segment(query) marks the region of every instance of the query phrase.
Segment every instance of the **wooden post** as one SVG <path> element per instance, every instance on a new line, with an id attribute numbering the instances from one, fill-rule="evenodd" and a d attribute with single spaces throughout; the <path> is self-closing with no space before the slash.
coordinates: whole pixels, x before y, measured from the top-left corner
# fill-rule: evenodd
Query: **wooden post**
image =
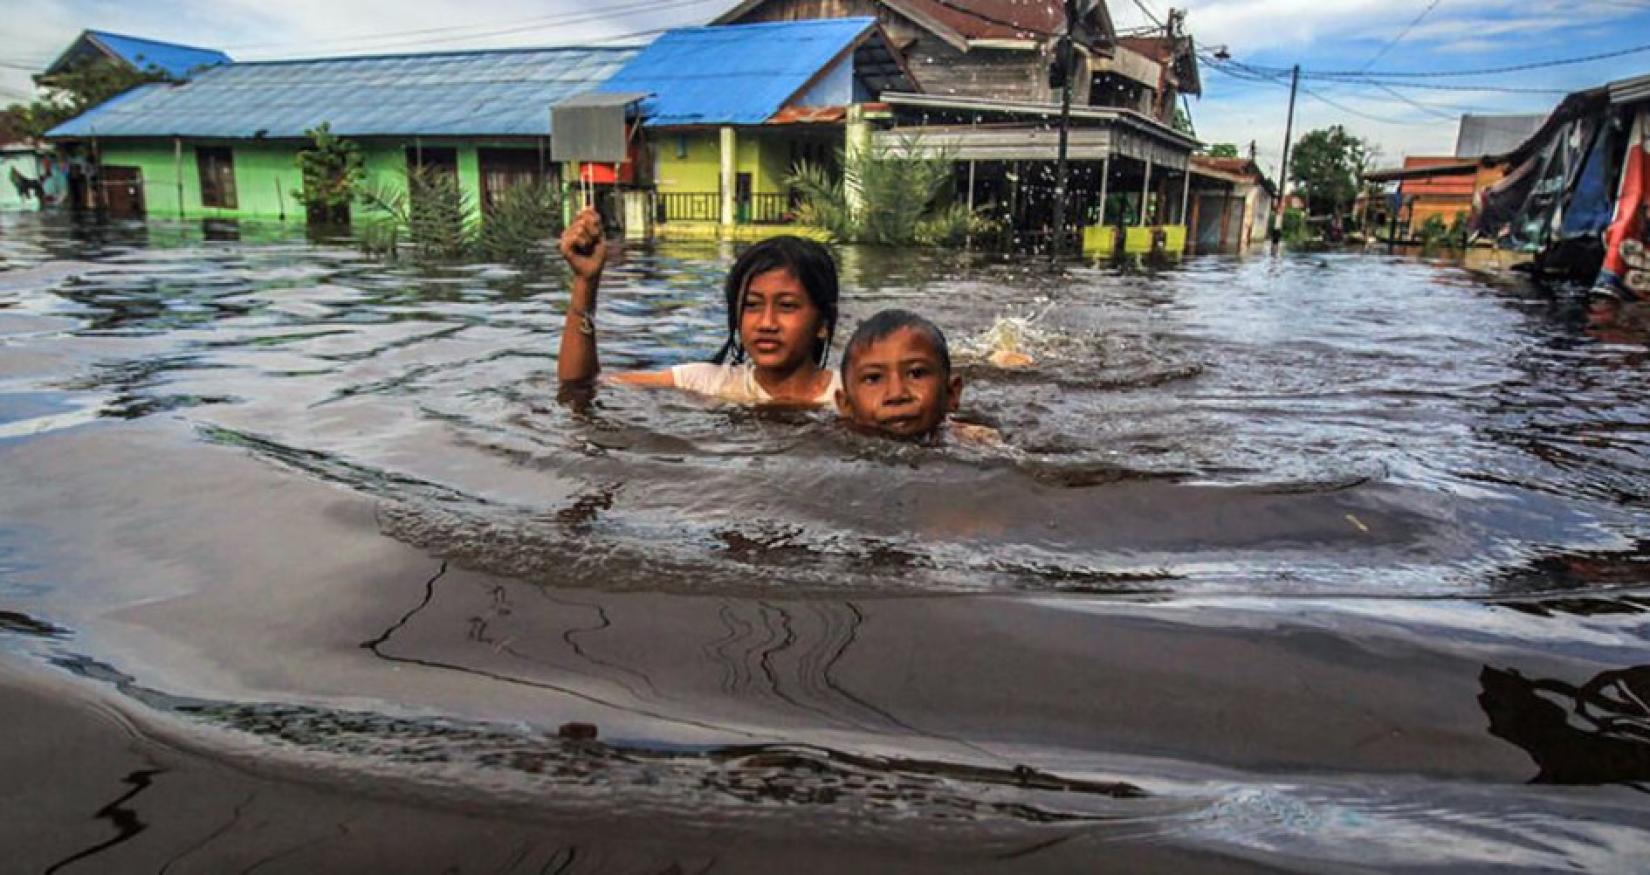
<path id="1" fill-rule="evenodd" d="M 1138 225 L 1143 226 L 1148 225 L 1148 206 L 1150 202 L 1150 189 L 1153 164 L 1149 157 L 1145 165 L 1145 171 L 1142 189 L 1141 203 L 1139 208 Z"/>
<path id="2" fill-rule="evenodd" d="M 1229 246 L 1229 230 L 1232 196 L 1230 189 L 1227 194 L 1223 199 L 1220 222 L 1221 222 L 1220 239 L 1220 248 L 1224 250 Z"/>
<path id="3" fill-rule="evenodd" d="M 1198 242 L 1196 234 L 1202 198 L 1196 201 L 1190 201 L 1190 219 L 1184 223 L 1187 230 L 1186 234 L 1187 248 L 1194 250 L 1198 250 Z"/>
<path id="4" fill-rule="evenodd" d="M 968 183 L 967 206 L 970 213 L 974 212 L 975 204 L 976 161 L 971 159 L 968 163 Z"/>
<path id="5" fill-rule="evenodd" d="M 184 185 L 181 137 L 174 136 L 174 156 L 178 217 L 181 221 L 184 217 Z"/>
<path id="6" fill-rule="evenodd" d="M 736 161 L 737 140 L 735 130 L 730 126 L 722 126 L 720 130 L 720 182 L 721 190 L 720 223 L 724 228 L 730 228 L 735 224 L 736 216 Z"/>

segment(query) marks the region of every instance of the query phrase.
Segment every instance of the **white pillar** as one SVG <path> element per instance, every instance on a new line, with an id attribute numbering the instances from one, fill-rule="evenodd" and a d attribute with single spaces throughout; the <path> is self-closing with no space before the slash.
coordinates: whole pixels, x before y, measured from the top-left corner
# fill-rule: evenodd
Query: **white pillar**
<path id="1" fill-rule="evenodd" d="M 737 140 L 735 130 L 732 126 L 723 126 L 720 130 L 720 160 L 721 208 L 720 213 L 721 225 L 728 227 L 735 224 L 736 212 L 735 196 L 736 192 Z"/>
<path id="2" fill-rule="evenodd" d="M 1138 221 L 1138 225 L 1143 226 L 1148 225 L 1148 210 L 1150 198 L 1150 185 L 1153 166 L 1152 161 L 1148 158 L 1146 163 Z"/>
<path id="3" fill-rule="evenodd" d="M 1109 179 L 1109 154 L 1102 159 L 1100 194 L 1099 195 L 1100 203 L 1098 217 L 1098 225 L 1106 226 L 1106 203 L 1108 195 Z"/>
<path id="4" fill-rule="evenodd" d="M 858 173 L 846 173 L 849 168 L 869 159 L 871 140 L 870 123 L 864 118 L 864 107 L 860 104 L 853 104 L 848 107 L 845 130 L 844 155 L 846 163 L 844 192 L 850 214 L 859 214 L 863 208 L 863 193 L 858 182 Z"/>
<path id="5" fill-rule="evenodd" d="M 1187 225 L 1187 211 L 1189 199 L 1190 181 L 1192 175 L 1189 163 L 1184 172 L 1183 196 L 1178 224 Z"/>

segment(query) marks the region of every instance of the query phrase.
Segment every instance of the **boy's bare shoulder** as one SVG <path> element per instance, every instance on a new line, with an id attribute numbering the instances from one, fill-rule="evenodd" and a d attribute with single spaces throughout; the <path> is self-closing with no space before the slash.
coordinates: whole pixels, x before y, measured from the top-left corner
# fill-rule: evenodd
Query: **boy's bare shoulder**
<path id="1" fill-rule="evenodd" d="M 951 421 L 946 424 L 946 438 L 960 445 L 983 447 L 1002 447 L 1004 443 L 1001 432 L 989 426 L 971 423 Z"/>

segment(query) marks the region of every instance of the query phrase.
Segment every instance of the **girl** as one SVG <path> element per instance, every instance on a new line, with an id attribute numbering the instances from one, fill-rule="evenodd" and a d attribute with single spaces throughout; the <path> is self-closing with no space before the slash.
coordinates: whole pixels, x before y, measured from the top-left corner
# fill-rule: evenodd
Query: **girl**
<path id="1" fill-rule="evenodd" d="M 679 365 L 664 371 L 617 373 L 610 380 L 637 386 L 685 389 L 738 404 L 818 406 L 832 405 L 841 381 L 836 371 L 825 367 L 838 317 L 838 283 L 836 267 L 828 251 L 816 242 L 786 235 L 765 240 L 751 247 L 737 259 L 726 280 L 729 337 L 711 362 Z M 560 247 L 574 274 L 571 297 L 560 342 L 558 376 L 563 384 L 587 383 L 599 374 L 595 311 L 598 286 L 608 253 L 598 214 L 587 207 L 562 235 Z"/>

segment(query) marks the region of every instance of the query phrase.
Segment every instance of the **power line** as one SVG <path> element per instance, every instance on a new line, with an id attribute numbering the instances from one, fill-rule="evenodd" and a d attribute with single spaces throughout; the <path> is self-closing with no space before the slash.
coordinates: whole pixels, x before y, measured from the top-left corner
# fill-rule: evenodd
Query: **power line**
<path id="1" fill-rule="evenodd" d="M 1374 115 L 1346 105 L 1326 96 L 1311 88 L 1301 84 L 1300 91 L 1324 104 L 1348 114 L 1378 123 L 1402 126 L 1416 126 L 1420 124 L 1433 124 L 1430 122 L 1421 123 L 1410 122 Z M 1272 74 L 1243 72 L 1223 64 L 1215 63 L 1210 66 L 1224 74 L 1244 81 L 1259 82 L 1286 88 L 1290 87 Z M 1240 68 L 1246 66 L 1233 62 L 1233 66 Z"/>
<path id="2" fill-rule="evenodd" d="M 1588 55 L 1499 67 L 1448 71 L 1376 71 L 1354 70 L 1327 71 L 1323 70 L 1303 70 L 1301 75 L 1322 80 L 1331 79 L 1358 78 L 1372 79 L 1381 78 L 1447 78 L 1495 75 L 1579 64 L 1615 58 L 1650 51 L 1650 43 L 1623 49 Z M 1275 71 L 1281 68 L 1269 68 Z"/>
<path id="3" fill-rule="evenodd" d="M 1336 84 L 1356 84 L 1381 85 L 1392 88 L 1463 92 L 1472 92 L 1476 91 L 1496 93 L 1553 95 L 1564 95 L 1570 93 L 1567 89 L 1535 88 L 1508 86 L 1449 84 L 1413 82 L 1402 81 L 1396 82 L 1383 82 L 1378 80 L 1353 78 L 1348 77 L 1324 80 Z"/>
<path id="4" fill-rule="evenodd" d="M 1377 82 L 1371 84 L 1402 102 L 1428 114 L 1441 118 L 1454 120 L 1456 115 L 1421 103 L 1403 94 L 1386 84 Z"/>
<path id="5" fill-rule="evenodd" d="M 310 41 L 243 44 L 223 47 L 230 50 L 335 45 L 342 43 L 379 43 L 405 36 L 422 36 L 432 34 L 452 34 L 448 36 L 424 40 L 397 41 L 377 46 L 387 48 L 403 45 L 417 45 L 448 41 L 459 41 L 525 32 L 561 25 L 575 24 L 610 17 L 617 13 L 646 9 L 652 10 L 701 4 L 712 0 L 671 0 L 664 2 L 637 2 L 579 13 L 568 13 L 483 25 L 450 26 L 371 34 L 365 34 Z M 474 30 L 479 27 L 494 29 L 471 33 L 460 33 Z"/>
<path id="6" fill-rule="evenodd" d="M 1159 29 L 1165 27 L 1164 23 L 1154 11 L 1142 0 L 1133 0 L 1134 5 L 1144 14 Z"/>
<path id="7" fill-rule="evenodd" d="M 1372 57 L 1364 65 L 1362 70 L 1366 71 L 1371 67 L 1407 36 L 1417 26 L 1440 4 L 1442 0 L 1431 0 L 1428 6 L 1407 25 L 1393 39 L 1388 42 Z"/>
<path id="8" fill-rule="evenodd" d="M 623 7 L 611 7 L 601 11 L 561 18 L 553 22 L 467 34 L 352 46 L 334 47 L 333 52 L 367 51 L 371 52 L 402 49 L 420 46 L 439 45 L 512 35 L 585 23 L 611 17 L 616 9 L 636 9 L 644 7 L 652 11 L 696 5 L 707 0 L 667 0 L 667 2 L 639 3 Z M 596 41 L 608 41 L 614 36 L 581 40 L 580 44 Z M 663 28 L 647 32 L 656 33 L 673 28 Z"/>

